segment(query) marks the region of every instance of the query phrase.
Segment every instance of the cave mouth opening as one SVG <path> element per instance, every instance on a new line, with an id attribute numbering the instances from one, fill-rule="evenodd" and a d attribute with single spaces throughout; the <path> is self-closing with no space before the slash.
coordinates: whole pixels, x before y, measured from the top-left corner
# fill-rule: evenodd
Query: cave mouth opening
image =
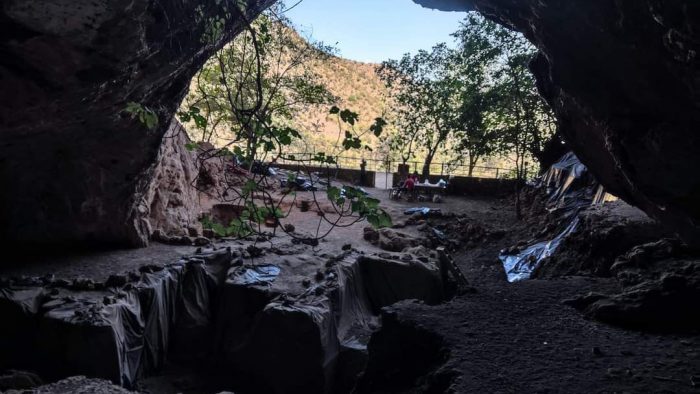
<path id="1" fill-rule="evenodd" d="M 297 2 L 288 8 L 280 2 L 240 29 L 241 33 L 216 51 L 193 78 L 176 117 L 182 124 L 175 132 L 186 130 L 185 144 L 189 150 L 199 151 L 202 160 L 226 160 L 248 172 L 267 175 L 270 166 L 307 173 L 295 180 L 301 187 L 313 177 L 308 169 L 331 171 L 334 165 L 335 177 L 342 170 L 360 170 L 362 186 L 390 188 L 411 172 L 420 173 L 425 180 L 446 183 L 445 179 L 456 176 L 495 178 L 524 178 L 545 168 L 565 152 L 552 111 L 538 93 L 529 65 L 537 51 L 521 34 L 505 28 L 473 12 L 450 17 L 457 30 L 440 37 L 454 43 L 430 42 L 428 50 L 405 42 L 396 59 L 387 59 L 386 47 L 371 48 L 366 55 L 375 59 L 368 62 L 358 61 L 357 41 L 341 49 L 352 53 L 352 59 L 342 57 L 337 48 L 302 32 L 302 28 L 284 12 L 300 10 L 308 2 Z M 232 187 L 225 187 L 223 197 L 220 190 L 214 190 L 219 199 L 234 206 L 247 206 L 239 192 L 233 200 L 229 194 Z M 372 31 L 378 35 L 403 23 L 395 21 Z M 194 182 L 212 184 L 210 173 L 200 173 Z M 327 39 L 338 28 L 331 23 L 323 33 Z M 376 172 L 374 181 L 362 177 L 366 170 Z M 517 113 L 523 113 L 533 121 L 519 122 Z M 357 30 L 340 32 L 349 37 L 367 25 L 360 25 Z M 328 15 L 301 15 L 315 21 Z M 310 1 L 312 10 L 322 4 Z M 425 10 L 416 3 L 413 8 Z M 437 97 L 422 101 L 421 97 Z"/>

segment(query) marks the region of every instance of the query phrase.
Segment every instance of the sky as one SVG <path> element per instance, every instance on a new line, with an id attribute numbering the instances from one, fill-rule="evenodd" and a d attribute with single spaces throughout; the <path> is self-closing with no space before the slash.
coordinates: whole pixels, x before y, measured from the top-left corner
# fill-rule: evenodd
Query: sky
<path id="1" fill-rule="evenodd" d="M 420 49 L 427 49 L 440 42 L 453 42 L 450 34 L 458 29 L 460 21 L 467 15 L 463 12 L 443 12 L 426 9 L 408 0 L 303 0 L 300 4 L 290 10 L 285 14 L 296 26 L 300 27 L 305 36 L 310 35 L 314 39 L 336 47 L 342 57 L 358 61 L 377 63 L 390 59 L 397 59 L 407 52 L 414 53 Z M 285 0 L 288 7 L 293 5 L 299 0 Z"/>

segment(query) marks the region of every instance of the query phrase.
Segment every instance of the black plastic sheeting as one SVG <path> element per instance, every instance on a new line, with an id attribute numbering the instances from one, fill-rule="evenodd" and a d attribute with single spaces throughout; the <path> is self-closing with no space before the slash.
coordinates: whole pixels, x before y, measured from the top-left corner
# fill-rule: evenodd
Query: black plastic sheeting
<path id="1" fill-rule="evenodd" d="M 200 255 L 141 274 L 140 279 L 121 289 L 117 288 L 78 292 L 58 287 L 14 287 L 0 289 L 0 316 L 13 319 L 2 322 L 0 367 L 25 368 L 37 371 L 46 377 L 57 378 L 74 375 L 84 375 L 109 379 L 126 387 L 133 387 L 138 378 L 156 371 L 163 366 L 171 340 L 191 338 L 191 331 L 211 325 L 211 295 L 217 284 L 216 276 L 232 259 L 229 251 L 220 251 Z"/>
<path id="2" fill-rule="evenodd" d="M 140 378 L 155 374 L 169 361 L 192 363 L 204 362 L 216 372 L 232 377 L 232 385 L 256 392 L 301 392 L 308 393 L 349 392 L 365 364 L 367 343 L 372 329 L 378 326 L 377 310 L 402 299 L 420 299 L 428 303 L 438 303 L 444 298 L 444 286 L 437 263 L 429 259 L 402 261 L 399 256 L 367 256 L 351 251 L 326 262 L 313 255 L 280 256 L 268 253 L 270 263 L 231 266 L 232 253 L 226 250 L 200 254 L 164 266 L 147 268 L 123 287 L 76 291 L 52 285 L 0 287 L 0 350 L 0 369 L 10 368 L 34 370 L 49 380 L 77 375 L 104 378 L 126 387 L 133 387 Z"/>
<path id="3" fill-rule="evenodd" d="M 605 198 L 604 190 L 590 173 L 586 166 L 582 164 L 573 152 L 569 152 L 550 168 L 533 186 L 537 188 L 544 188 L 548 197 L 545 206 L 548 212 L 558 218 L 562 226 L 557 236 L 552 239 L 542 240 L 519 250 L 517 254 L 507 254 L 503 251 L 499 257 L 504 267 L 509 282 L 515 282 L 529 279 L 533 271 L 538 267 L 542 260 L 552 255 L 564 239 L 576 230 L 579 223 L 578 213 L 583 209 L 591 205 L 604 202 Z"/>
<path id="4" fill-rule="evenodd" d="M 273 270 L 271 264 L 254 267 L 232 267 L 224 286 L 221 304 L 222 311 L 218 329 L 220 356 L 233 378 L 246 389 L 256 392 L 347 392 L 353 387 L 347 387 L 359 374 L 364 366 L 366 344 L 372 328 L 378 325 L 376 313 L 381 307 L 399 300 L 415 298 L 432 303 L 443 299 L 443 288 L 437 263 L 415 261 L 407 262 L 364 256 L 351 252 L 334 262 L 335 269 L 327 270 L 322 279 L 315 274 L 318 264 L 309 265 L 296 257 L 288 257 Z M 314 276 L 317 278 L 302 289 L 296 287 L 297 280 Z"/>

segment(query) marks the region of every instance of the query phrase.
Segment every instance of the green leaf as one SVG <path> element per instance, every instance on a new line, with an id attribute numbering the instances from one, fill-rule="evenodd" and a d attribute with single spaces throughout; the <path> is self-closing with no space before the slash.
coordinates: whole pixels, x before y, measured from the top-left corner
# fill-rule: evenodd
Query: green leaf
<path id="1" fill-rule="evenodd" d="M 341 192 L 339 188 L 332 186 L 327 189 L 327 195 L 328 199 L 336 203 L 341 196 Z"/>
<path id="2" fill-rule="evenodd" d="M 391 218 L 384 210 L 378 210 L 371 213 L 366 216 L 367 220 L 373 227 L 378 228 L 382 228 L 389 227 L 393 224 Z"/>
<path id="3" fill-rule="evenodd" d="M 359 115 L 356 113 L 346 109 L 340 112 L 340 116 L 342 121 L 351 125 L 355 125 L 356 121 L 360 120 L 359 119 Z"/>
<path id="4" fill-rule="evenodd" d="M 258 186 L 256 182 L 252 180 L 248 180 L 245 184 L 242 190 L 242 194 L 247 197 L 251 193 L 257 190 Z"/>
<path id="5" fill-rule="evenodd" d="M 373 198 L 367 197 L 364 199 L 367 206 L 371 209 L 377 208 L 379 206 L 380 200 Z"/>

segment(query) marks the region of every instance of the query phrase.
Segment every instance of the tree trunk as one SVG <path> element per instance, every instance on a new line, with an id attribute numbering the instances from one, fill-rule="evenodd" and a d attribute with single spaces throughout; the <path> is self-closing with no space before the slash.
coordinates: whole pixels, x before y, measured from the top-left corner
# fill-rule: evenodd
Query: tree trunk
<path id="1" fill-rule="evenodd" d="M 468 172 L 468 176 L 471 177 L 473 176 L 473 171 L 476 166 L 476 165 L 478 162 L 478 157 L 476 158 L 472 158 L 472 156 L 470 154 Z"/>
<path id="2" fill-rule="evenodd" d="M 520 158 L 521 154 L 516 151 L 516 174 L 517 172 L 516 181 L 516 199 L 515 204 L 516 216 L 517 220 L 522 220 L 521 197 L 521 187 L 523 182 L 523 178 L 524 168 L 523 170 L 524 157 Z"/>
<path id="3" fill-rule="evenodd" d="M 429 153 L 426 157 L 423 167 L 422 172 L 422 176 L 427 179 L 429 177 L 430 173 L 430 167 L 432 163 L 432 161 L 434 157 L 434 153 Z"/>
<path id="4" fill-rule="evenodd" d="M 521 200 L 520 195 L 521 191 L 521 187 L 520 180 L 517 180 L 516 185 L 516 199 L 515 204 L 516 216 L 517 220 L 521 220 L 522 219 Z"/>

